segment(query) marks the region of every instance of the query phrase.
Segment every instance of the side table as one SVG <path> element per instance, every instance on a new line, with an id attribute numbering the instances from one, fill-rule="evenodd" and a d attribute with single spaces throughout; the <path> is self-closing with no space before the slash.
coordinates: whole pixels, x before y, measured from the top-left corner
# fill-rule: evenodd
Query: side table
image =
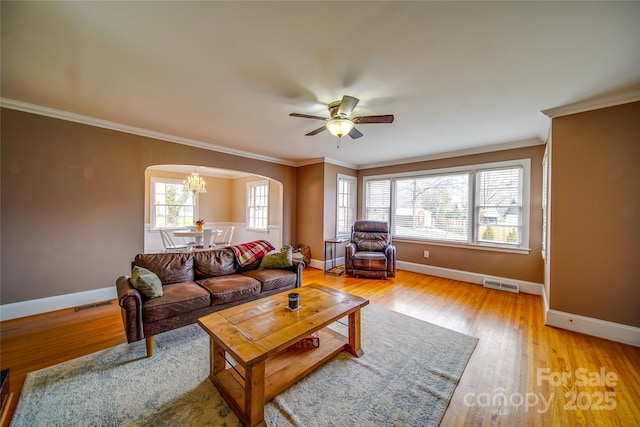
<path id="1" fill-rule="evenodd" d="M 333 238 L 325 240 L 324 245 L 324 264 L 326 273 L 335 274 L 339 275 L 345 272 L 345 264 L 337 265 L 337 246 L 340 244 L 347 243 L 351 240 L 347 238 Z"/>

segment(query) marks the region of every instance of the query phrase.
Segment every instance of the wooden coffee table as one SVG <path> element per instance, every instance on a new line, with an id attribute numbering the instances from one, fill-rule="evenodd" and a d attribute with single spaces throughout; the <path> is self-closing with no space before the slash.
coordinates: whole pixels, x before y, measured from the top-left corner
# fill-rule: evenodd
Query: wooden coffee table
<path id="1" fill-rule="evenodd" d="M 264 404 L 340 352 L 345 350 L 358 357 L 362 355 L 360 322 L 361 318 L 360 309 L 370 302 L 366 299 L 317 284 L 310 284 L 292 291 L 300 293 L 300 308 L 294 311 L 288 309 L 288 291 L 220 311 L 201 318 L 197 321 L 210 336 L 210 379 L 245 426 L 264 425 Z M 293 348 L 293 344 L 315 331 L 320 332 L 320 346 L 316 348 Z M 348 315 L 348 338 L 325 327 Z M 227 363 L 228 355 L 236 363 Z"/>

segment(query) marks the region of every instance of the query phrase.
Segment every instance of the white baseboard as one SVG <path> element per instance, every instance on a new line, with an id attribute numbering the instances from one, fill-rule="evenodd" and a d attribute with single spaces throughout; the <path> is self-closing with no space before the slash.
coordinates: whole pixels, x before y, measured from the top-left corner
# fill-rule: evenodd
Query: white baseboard
<path id="1" fill-rule="evenodd" d="M 636 346 L 640 346 L 640 328 L 616 323 L 594 318 L 557 311 L 549 309 L 549 302 L 544 285 L 530 282 L 484 275 L 475 273 L 405 262 L 397 262 L 397 267 L 409 271 L 473 283 L 482 284 L 482 278 L 500 279 L 519 284 L 521 292 L 542 296 L 544 320 L 545 325 L 552 326 Z"/>
<path id="2" fill-rule="evenodd" d="M 310 262 L 308 266 L 314 268 L 321 270 L 325 270 L 324 266 L 325 264 L 323 260 L 318 260 L 311 258 Z"/>
<path id="3" fill-rule="evenodd" d="M 512 283 L 518 284 L 521 292 L 536 295 L 542 295 L 544 288 L 542 284 L 514 279 L 463 271 L 407 262 L 402 261 L 398 261 L 396 265 L 398 269 L 424 274 L 472 283 L 482 285 L 483 279 L 487 278 L 499 281 L 506 281 Z"/>
<path id="4" fill-rule="evenodd" d="M 318 268 L 320 268 L 324 270 L 331 268 L 332 268 L 332 264 L 335 264 L 334 267 L 337 267 L 341 265 L 345 264 L 345 257 L 339 257 L 335 259 L 335 263 L 332 262 L 332 260 L 328 260 L 324 261 L 318 260 L 319 265 L 323 266 Z M 312 264 L 316 261 L 312 259 Z"/>
<path id="5" fill-rule="evenodd" d="M 117 298 L 116 286 L 111 287 L 74 293 L 19 302 L 0 305 L 0 321 L 9 320 L 62 309 L 85 305 Z"/>
<path id="6" fill-rule="evenodd" d="M 549 309 L 546 313 L 546 325 L 594 336 L 640 347 L 640 328 L 608 321 Z"/>

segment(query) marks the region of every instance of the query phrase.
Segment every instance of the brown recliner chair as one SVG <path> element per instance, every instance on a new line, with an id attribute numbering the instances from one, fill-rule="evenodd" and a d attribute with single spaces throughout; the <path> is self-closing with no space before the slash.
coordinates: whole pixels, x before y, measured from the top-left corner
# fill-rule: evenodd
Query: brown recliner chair
<path id="1" fill-rule="evenodd" d="M 355 222 L 352 229 L 351 242 L 346 246 L 345 263 L 346 273 L 358 277 L 363 277 L 380 278 L 395 277 L 396 257 L 396 248 L 392 245 L 388 222 L 382 221 L 361 220 Z"/>

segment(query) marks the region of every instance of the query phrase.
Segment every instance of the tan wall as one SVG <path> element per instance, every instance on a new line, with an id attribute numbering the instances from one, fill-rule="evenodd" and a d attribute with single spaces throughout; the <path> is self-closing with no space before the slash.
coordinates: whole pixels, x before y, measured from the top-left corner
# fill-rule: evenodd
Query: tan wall
<path id="1" fill-rule="evenodd" d="M 640 327 L 640 223 L 640 102 L 623 105 L 552 119 L 552 132 L 550 278 L 550 309 Z"/>
<path id="2" fill-rule="evenodd" d="M 323 162 L 304 166 L 298 168 L 298 189 L 297 198 L 298 202 L 297 213 L 299 224 L 297 232 L 297 244 L 304 244 L 310 247 L 311 251 L 311 256 L 315 259 L 322 259 L 323 255 L 324 199 L 324 166 Z"/>
<path id="3" fill-rule="evenodd" d="M 4 304 L 113 286 L 116 278 L 130 270 L 130 263 L 136 253 L 143 252 L 145 207 L 145 171 L 148 166 L 164 164 L 188 164 L 237 170 L 271 178 L 283 184 L 282 238 L 284 242 L 296 241 L 296 207 L 297 177 L 296 168 L 182 145 L 3 108 L 1 114 L 2 167 L 1 172 L 1 303 Z"/>
<path id="4" fill-rule="evenodd" d="M 362 183 L 365 176 L 435 169 L 527 158 L 531 159 L 530 216 L 529 238 L 531 251 L 527 254 L 519 254 L 446 246 L 421 243 L 394 241 L 397 251 L 397 260 L 413 263 L 527 281 L 535 283 L 543 283 L 544 269 L 541 253 L 542 206 L 541 201 L 542 158 L 544 153 L 544 144 L 530 147 L 428 161 L 362 170 L 358 174 L 358 194 L 362 195 Z M 358 196 L 358 213 L 360 219 L 363 215 L 362 196 Z M 430 258 L 423 258 L 423 250 L 430 250 Z"/>

